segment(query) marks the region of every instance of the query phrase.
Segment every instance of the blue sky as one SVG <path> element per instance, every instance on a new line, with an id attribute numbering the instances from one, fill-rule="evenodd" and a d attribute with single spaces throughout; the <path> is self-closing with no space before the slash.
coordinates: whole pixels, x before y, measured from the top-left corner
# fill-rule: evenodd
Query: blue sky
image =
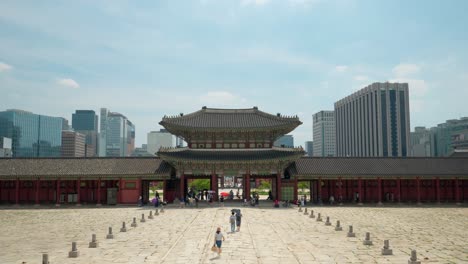
<path id="1" fill-rule="evenodd" d="M 146 144 L 146 133 L 160 128 L 158 124 L 163 115 L 194 112 L 204 106 L 226 108 L 244 108 L 257 106 L 262 110 L 274 114 L 299 115 L 304 124 L 293 132 L 296 145 L 303 145 L 304 141 L 312 139 L 311 115 L 317 111 L 333 109 L 334 102 L 373 82 L 396 81 L 409 83 L 410 95 L 411 126 L 433 126 L 446 120 L 468 115 L 467 101 L 468 95 L 468 16 L 464 13 L 468 8 L 468 1 L 390 1 L 252 0 L 225 1 L 215 0 L 183 1 L 12 1 L 0 1 L 0 109 L 17 108 L 41 114 L 70 118 L 75 109 L 91 109 L 98 111 L 102 106 L 123 114 L 135 123 L 137 132 L 136 145 Z"/>

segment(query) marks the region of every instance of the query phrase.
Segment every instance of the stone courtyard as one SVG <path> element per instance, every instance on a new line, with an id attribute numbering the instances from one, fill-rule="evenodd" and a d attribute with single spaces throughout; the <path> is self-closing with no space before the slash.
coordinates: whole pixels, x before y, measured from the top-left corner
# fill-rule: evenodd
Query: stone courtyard
<path id="1" fill-rule="evenodd" d="M 468 263 L 468 208 L 454 207 L 308 207 L 316 214 L 321 213 L 323 223 L 299 211 L 297 207 L 276 209 L 264 207 L 259 208 L 231 206 L 178 209 L 170 206 L 164 212 L 148 220 L 150 210 L 154 211 L 153 207 L 136 208 L 132 207 L 72 208 L 45 209 L 2 207 L 0 213 L 0 263 L 41 263 L 43 253 L 48 253 L 50 263 L 277 263 L 408 263 L 412 248 L 417 250 L 418 258 L 422 263 Z M 241 231 L 231 234 L 228 220 L 231 208 L 241 208 L 243 215 Z M 223 253 L 219 259 L 210 249 L 213 244 L 213 234 L 220 225 L 227 240 L 223 243 Z M 389 239 L 393 255 L 381 256 L 381 250 L 385 239 Z M 78 258 L 68 258 L 72 242 L 77 242 Z M 92 234 L 97 234 L 98 248 L 88 247 Z M 357 237 L 347 237 L 348 225 L 352 225 Z M 363 245 L 366 232 L 370 232 L 371 246 Z M 109 227 L 113 228 L 114 239 L 105 239 Z M 336 220 L 341 220 L 342 231 L 335 231 Z M 127 232 L 120 232 L 122 221 L 126 222 Z M 137 227 L 131 227 L 133 217 L 137 217 Z M 325 226 L 326 216 L 330 217 L 331 226 Z M 140 223 L 141 214 L 145 214 L 146 222 Z"/>

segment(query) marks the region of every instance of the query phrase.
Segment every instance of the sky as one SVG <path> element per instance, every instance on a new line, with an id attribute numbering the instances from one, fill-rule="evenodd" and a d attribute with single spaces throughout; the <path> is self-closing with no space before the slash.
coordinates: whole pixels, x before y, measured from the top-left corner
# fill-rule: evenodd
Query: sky
<path id="1" fill-rule="evenodd" d="M 68 1 L 2 0 L 0 4 L 0 111 L 13 108 L 70 119 L 76 109 L 98 110 L 103 107 L 127 116 L 136 125 L 136 146 L 146 143 L 146 133 L 162 128 L 158 123 L 163 116 L 194 112 L 205 106 L 216 108 L 250 108 L 257 105 L 260 110 L 274 114 L 298 115 L 303 124 L 292 132 L 297 147 L 312 139 L 312 114 L 322 110 L 333 110 L 334 102 L 374 82 L 408 82 L 410 91 L 410 126 L 434 126 L 447 120 L 468 116 L 468 15 L 468 0 L 437 1 L 433 0 L 392 1 L 312 0 L 219 0 L 175 1 L 171 0 L 109 1 L 82 0 Z"/>

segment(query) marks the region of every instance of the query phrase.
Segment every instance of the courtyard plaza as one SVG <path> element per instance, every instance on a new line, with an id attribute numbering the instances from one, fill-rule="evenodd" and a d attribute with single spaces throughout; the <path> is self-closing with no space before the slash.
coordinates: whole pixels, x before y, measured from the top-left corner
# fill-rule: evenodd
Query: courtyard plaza
<path id="1" fill-rule="evenodd" d="M 314 210 L 314 215 L 321 214 L 324 222 L 319 222 L 295 208 L 272 208 L 270 202 L 261 202 L 260 207 L 243 207 L 238 203 L 228 203 L 223 207 L 201 203 L 199 208 L 178 208 L 174 205 L 166 206 L 165 212 L 148 219 L 150 209 L 155 213 L 154 207 L 76 207 L 46 208 L 21 207 L 16 209 L 9 207 L 0 207 L 0 263 L 41 263 L 43 253 L 48 253 L 50 263 L 408 263 L 412 249 L 417 250 L 419 260 L 423 263 L 468 263 L 468 207 L 347 207 L 308 206 L 308 210 Z M 232 208 L 240 208 L 243 214 L 241 232 L 230 233 L 229 218 Z M 215 230 L 219 225 L 226 238 L 222 246 L 223 252 L 219 258 L 211 251 Z M 381 256 L 384 239 L 389 239 L 393 255 Z M 68 258 L 72 242 L 77 242 L 78 258 Z M 88 247 L 92 234 L 97 234 L 98 248 Z M 362 245 L 366 232 L 370 232 L 373 246 Z M 357 237 L 347 237 L 348 225 L 352 225 Z M 114 239 L 105 239 L 109 227 L 113 227 Z M 340 220 L 344 231 L 335 231 L 336 220 Z M 127 232 L 120 232 L 122 221 L 126 222 Z M 134 216 L 137 220 L 137 227 L 130 227 Z M 324 224 L 327 216 L 330 217 L 331 227 Z M 146 222 L 140 223 L 141 214 L 145 214 Z"/>

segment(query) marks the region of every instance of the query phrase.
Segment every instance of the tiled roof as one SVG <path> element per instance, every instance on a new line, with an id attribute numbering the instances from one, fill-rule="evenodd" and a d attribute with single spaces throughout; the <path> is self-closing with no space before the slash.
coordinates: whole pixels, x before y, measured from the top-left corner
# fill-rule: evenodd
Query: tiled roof
<path id="1" fill-rule="evenodd" d="M 294 175 L 298 175 L 309 176 L 313 175 L 318 176 L 374 176 L 439 176 L 463 176 L 468 177 L 468 158 L 352 158 L 328 157 L 324 158 L 318 157 L 311 157 L 309 158 L 302 158 L 298 160 L 288 168 L 289 172 Z"/>
<path id="2" fill-rule="evenodd" d="M 187 148 L 165 149 L 162 148 L 158 153 L 161 158 L 169 160 L 174 159 L 193 161 L 255 161 L 260 160 L 283 159 L 296 159 L 304 154 L 304 151 L 300 148 L 283 148 L 261 149 L 191 149 Z"/>
<path id="3" fill-rule="evenodd" d="M 290 116 L 272 115 L 259 110 L 255 107 L 250 109 L 216 109 L 203 107 L 201 110 L 185 115 L 175 116 L 169 117 L 165 116 L 159 124 L 163 126 L 170 125 L 181 127 L 202 128 L 222 129 L 237 128 L 268 128 L 291 125 L 295 128 L 302 123 L 297 116 Z"/>
<path id="4" fill-rule="evenodd" d="M 170 176 L 171 166 L 167 163 L 158 158 L 153 157 L 149 158 L 137 157 L 139 158 L 0 158 L 0 177 L 4 178 L 7 176 L 33 176 L 37 177 L 58 176 L 62 177 L 88 175 L 108 177 L 129 176 L 147 176 L 151 175 L 160 176 Z"/>

